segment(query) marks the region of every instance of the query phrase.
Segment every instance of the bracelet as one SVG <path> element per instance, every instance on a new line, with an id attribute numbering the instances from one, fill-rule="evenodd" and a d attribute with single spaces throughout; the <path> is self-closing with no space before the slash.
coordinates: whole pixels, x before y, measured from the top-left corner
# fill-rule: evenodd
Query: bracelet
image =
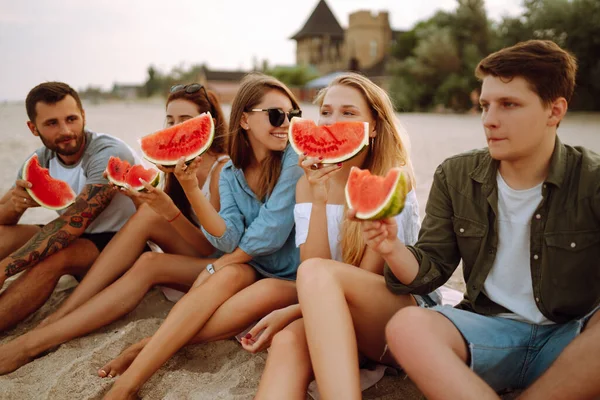
<path id="1" fill-rule="evenodd" d="M 215 271 L 214 267 L 212 263 L 211 263 L 206 266 L 206 269 L 211 275 L 215 273 Z"/>
<path id="2" fill-rule="evenodd" d="M 170 222 L 172 222 L 179 217 L 182 213 L 180 210 L 179 211 L 176 215 L 176 216 L 166 222 L 172 223 Z"/>

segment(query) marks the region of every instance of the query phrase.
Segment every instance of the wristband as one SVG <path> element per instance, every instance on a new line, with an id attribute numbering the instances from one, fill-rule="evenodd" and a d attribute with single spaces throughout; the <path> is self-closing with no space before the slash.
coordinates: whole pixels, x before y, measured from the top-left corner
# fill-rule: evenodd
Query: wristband
<path id="1" fill-rule="evenodd" d="M 215 273 L 215 270 L 212 263 L 209 263 L 206 267 L 206 269 L 211 275 Z"/>
<path id="2" fill-rule="evenodd" d="M 172 222 L 179 217 L 182 213 L 180 210 L 176 215 L 176 216 L 166 222 L 172 223 L 170 222 Z"/>

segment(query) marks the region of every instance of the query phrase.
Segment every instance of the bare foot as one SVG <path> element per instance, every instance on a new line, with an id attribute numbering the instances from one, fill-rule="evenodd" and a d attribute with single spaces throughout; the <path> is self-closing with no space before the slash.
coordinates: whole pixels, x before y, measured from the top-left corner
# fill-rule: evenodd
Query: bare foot
<path id="1" fill-rule="evenodd" d="M 105 400 L 136 400 L 140 398 L 137 395 L 137 389 L 128 388 L 123 385 L 119 385 L 117 381 L 111 389 L 103 398 Z"/>
<path id="2" fill-rule="evenodd" d="M 117 376 L 123 374 L 150 340 L 152 338 L 148 337 L 132 345 L 126 349 L 116 358 L 108 363 L 98 371 L 98 375 L 103 378 L 105 377 L 112 378 Z"/>
<path id="3" fill-rule="evenodd" d="M 32 361 L 33 357 L 27 354 L 23 341 L 20 337 L 10 342 L 0 346 L 0 375 L 4 375 L 12 372 L 24 365 Z"/>

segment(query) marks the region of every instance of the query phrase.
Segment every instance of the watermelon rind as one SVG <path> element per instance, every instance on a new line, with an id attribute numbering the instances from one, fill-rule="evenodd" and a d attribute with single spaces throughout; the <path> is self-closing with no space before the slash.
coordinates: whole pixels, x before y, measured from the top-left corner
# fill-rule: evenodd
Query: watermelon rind
<path id="1" fill-rule="evenodd" d="M 329 158 L 325 158 L 320 162 L 323 164 L 335 164 L 347 161 L 355 157 L 365 149 L 369 144 L 369 124 L 366 122 L 362 122 L 364 129 L 364 136 L 363 140 L 359 143 L 357 147 L 346 154 L 337 157 Z M 293 117 L 289 124 L 288 135 L 289 142 L 292 148 L 298 155 L 302 155 L 303 151 L 298 147 L 294 141 L 293 134 L 294 125 L 297 123 L 306 123 L 307 119 L 297 117 Z"/>
<path id="2" fill-rule="evenodd" d="M 380 220 L 396 216 L 403 211 L 408 190 L 408 183 L 405 175 L 401 170 L 394 185 L 380 206 L 375 210 L 369 213 L 359 212 L 356 213 L 355 218 L 362 220 Z M 348 181 L 345 188 L 346 202 L 350 208 L 356 208 L 351 205 Z"/>
<path id="3" fill-rule="evenodd" d="M 210 123 L 210 134 L 206 144 L 200 149 L 190 154 L 186 155 L 184 161 L 187 165 L 192 161 L 206 152 L 210 147 L 214 139 L 215 132 L 214 121 L 210 113 L 211 112 L 206 112 L 182 123 L 184 124 L 189 121 L 192 121 L 198 118 L 204 118 L 208 115 Z M 147 138 L 155 137 L 159 134 L 168 130 L 169 128 L 142 137 L 139 141 L 140 146 L 142 150 L 143 157 L 150 162 L 156 165 L 167 167 L 175 166 L 179 160 L 183 155 L 178 156 L 176 159 L 160 159 L 154 158 L 145 153 L 142 146 L 142 141 Z M 176 125 L 170 128 L 176 127 Z"/>
<path id="4" fill-rule="evenodd" d="M 68 207 L 75 202 L 76 197 L 76 193 L 72 189 L 67 183 L 63 181 L 65 185 L 70 191 L 69 196 L 64 196 L 71 199 L 57 207 L 52 206 L 47 204 L 36 195 L 34 191 L 35 188 L 26 188 L 27 192 L 34 201 L 41 206 L 47 209 L 54 210 L 61 210 Z M 28 173 L 30 165 L 32 162 L 37 164 L 39 168 L 48 170 L 40 166 L 37 154 L 33 154 L 25 163 L 23 169 L 23 180 L 29 181 Z"/>

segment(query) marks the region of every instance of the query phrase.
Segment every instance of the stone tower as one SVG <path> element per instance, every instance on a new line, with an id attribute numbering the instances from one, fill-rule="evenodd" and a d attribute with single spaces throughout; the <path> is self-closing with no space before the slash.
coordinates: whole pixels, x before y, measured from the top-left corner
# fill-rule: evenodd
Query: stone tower
<path id="1" fill-rule="evenodd" d="M 383 11 L 373 15 L 370 11 L 364 11 L 360 10 L 349 15 L 349 26 L 345 32 L 345 53 L 348 60 L 358 69 L 362 70 L 370 68 L 385 58 L 389 51 L 392 40 L 393 33 L 389 21 L 389 12 Z"/>
<path id="2" fill-rule="evenodd" d="M 347 70 L 355 70 L 366 72 L 373 68 L 378 71 L 384 71 L 388 53 L 395 33 L 390 26 L 388 12 L 384 11 L 374 14 L 369 11 L 360 10 L 350 14 L 348 28 L 344 30 L 335 17 L 325 0 L 320 0 L 316 7 L 302 28 L 291 38 L 297 42 L 296 61 L 297 65 L 310 65 L 316 67 L 321 74 L 327 74 L 334 71 Z"/>
<path id="3" fill-rule="evenodd" d="M 302 28 L 291 38 L 297 42 L 296 59 L 298 65 L 311 65 L 317 68 L 322 75 L 332 71 L 345 68 L 346 66 L 344 51 L 344 31 L 330 9 L 325 0 L 320 0 L 316 7 Z"/>

